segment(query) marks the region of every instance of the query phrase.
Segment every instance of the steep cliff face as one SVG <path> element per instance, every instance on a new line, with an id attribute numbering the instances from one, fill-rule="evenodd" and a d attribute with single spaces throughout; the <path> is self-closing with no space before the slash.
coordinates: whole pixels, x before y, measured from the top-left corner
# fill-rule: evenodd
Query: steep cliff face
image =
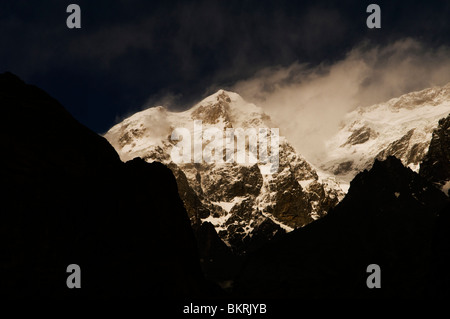
<path id="1" fill-rule="evenodd" d="M 107 141 L 74 120 L 57 101 L 38 88 L 24 83 L 12 74 L 0 74 L 0 103 L 5 118 L 0 131 L 9 154 L 4 157 L 1 172 L 3 186 L 0 231 L 0 296 L 7 297 L 61 298 L 74 296 L 99 298 L 119 297 L 179 297 L 208 295 L 208 288 L 201 274 L 196 244 L 186 211 L 178 194 L 176 181 L 170 169 L 159 163 L 149 164 L 139 158 L 123 164 L 113 148 Z M 81 268 L 81 289 L 68 289 L 66 267 L 71 264 L 78 264 Z"/>
<path id="2" fill-rule="evenodd" d="M 253 149 L 247 140 L 242 146 L 237 142 L 237 138 L 249 131 L 270 130 L 277 127 L 260 108 L 243 100 L 238 94 L 220 90 L 184 112 L 170 112 L 162 107 L 151 108 L 133 115 L 109 130 L 105 135 L 123 159 L 139 156 L 149 162 L 161 161 L 169 166 L 177 178 L 180 195 L 184 202 L 193 225 L 201 225 L 202 221 L 213 224 L 221 239 L 236 252 L 241 253 L 247 250 L 258 240 L 267 240 L 296 228 L 301 227 L 325 214 L 327 210 L 336 205 L 344 195 L 337 182 L 331 177 L 320 178 L 314 168 L 301 156 L 296 153 L 294 149 L 284 137 L 279 138 L 279 168 L 270 175 L 265 169 L 271 164 L 265 164 L 259 161 L 263 147 L 261 140 L 257 140 L 257 149 Z M 194 154 L 189 163 L 175 163 L 171 157 L 173 147 L 176 143 L 170 137 L 175 128 L 187 128 L 193 138 L 205 138 L 204 131 L 214 128 L 223 133 L 228 129 L 235 129 L 234 144 L 230 146 L 214 139 L 203 141 L 202 150 L 212 145 L 219 146 L 223 163 L 202 161 L 194 163 Z M 246 162 L 227 161 L 227 155 L 237 156 L 242 153 L 248 154 L 249 158 Z M 200 133 L 194 131 L 194 121 L 201 121 L 202 129 Z M 270 155 L 271 138 L 268 138 L 266 149 Z M 190 146 L 194 148 L 194 140 Z M 257 160 L 251 162 L 251 157 Z"/>
<path id="3" fill-rule="evenodd" d="M 440 120 L 436 129 L 433 133 L 428 152 L 420 166 L 420 175 L 425 177 L 428 180 L 440 188 L 449 196 L 450 182 L 450 115 Z"/>

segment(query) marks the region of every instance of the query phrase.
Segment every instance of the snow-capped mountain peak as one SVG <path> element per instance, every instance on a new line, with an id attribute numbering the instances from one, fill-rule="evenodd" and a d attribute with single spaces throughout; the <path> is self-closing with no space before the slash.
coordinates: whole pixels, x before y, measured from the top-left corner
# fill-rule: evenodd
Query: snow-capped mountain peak
<path id="1" fill-rule="evenodd" d="M 187 128 L 192 131 L 195 119 L 202 121 L 203 128 L 207 128 L 212 126 L 220 129 L 233 128 L 269 128 L 274 127 L 268 115 L 264 113 L 261 108 L 251 103 L 246 102 L 241 96 L 233 92 L 226 91 L 221 89 L 201 101 L 188 110 L 181 112 L 173 112 L 168 110 L 163 106 L 152 107 L 136 113 L 110 129 L 105 136 L 119 152 L 122 160 L 126 161 L 138 156 L 142 157 L 149 147 L 160 146 L 164 146 L 168 136 L 172 133 L 175 128 Z"/>
<path id="2" fill-rule="evenodd" d="M 200 120 L 203 131 L 213 127 L 220 130 L 235 129 L 278 129 L 260 107 L 246 101 L 236 93 L 220 90 L 183 112 L 172 112 L 162 107 L 151 108 L 137 113 L 111 128 L 105 135 L 124 161 L 138 156 L 149 162 L 160 161 L 169 166 L 177 179 L 180 195 L 183 200 L 194 225 L 204 222 L 211 222 L 223 240 L 238 251 L 246 250 L 254 238 L 270 239 L 275 235 L 304 225 L 326 213 L 328 209 L 337 204 L 343 195 L 338 183 L 331 178 L 319 177 L 316 171 L 302 156 L 298 154 L 285 138 L 280 137 L 277 170 L 274 174 L 266 174 L 261 163 L 243 163 L 234 161 L 225 163 L 185 162 L 181 163 L 172 161 L 171 152 L 175 144 L 171 135 L 176 128 L 185 128 L 195 137 L 194 127 Z M 249 145 L 245 143 L 243 151 L 251 151 Z M 259 140 L 257 149 L 261 152 L 261 144 Z M 235 151 L 239 152 L 239 146 L 235 144 Z"/>
<path id="3" fill-rule="evenodd" d="M 405 109 L 413 110 L 414 109 L 429 105 L 434 106 L 450 101 L 450 82 L 444 86 L 438 88 L 438 86 L 404 94 L 397 98 L 393 98 L 388 101 L 384 104 L 392 110 Z M 376 104 L 370 108 L 377 108 L 381 104 Z M 366 110 L 371 110 L 369 108 Z"/>
<path id="4" fill-rule="evenodd" d="M 327 143 L 327 151 L 316 165 L 326 171 L 337 175 L 340 180 L 347 183 L 360 171 L 370 168 L 375 158 L 384 159 L 390 155 L 396 156 L 407 166 L 417 172 L 423 158 L 427 152 L 431 139 L 433 130 L 437 127 L 439 119 L 446 117 L 450 112 L 450 83 L 442 87 L 434 87 L 415 92 L 408 93 L 383 103 L 379 103 L 368 107 L 360 107 L 346 115 L 342 123 L 341 128 Z"/>
<path id="5" fill-rule="evenodd" d="M 249 103 L 242 98 L 239 94 L 221 89 L 201 101 L 185 112 L 189 115 L 192 120 L 201 120 L 204 124 L 219 127 L 222 122 L 225 128 L 232 127 L 251 128 L 270 127 L 272 124 L 268 115 L 259 107 L 252 103 Z"/>

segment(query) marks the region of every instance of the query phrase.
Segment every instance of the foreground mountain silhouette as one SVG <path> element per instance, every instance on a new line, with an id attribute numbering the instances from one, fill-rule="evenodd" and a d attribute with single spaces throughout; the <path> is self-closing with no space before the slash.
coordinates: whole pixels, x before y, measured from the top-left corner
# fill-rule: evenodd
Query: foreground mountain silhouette
<path id="1" fill-rule="evenodd" d="M 10 73 L 0 74 L 0 101 L 4 120 L 1 127 L 4 149 L 8 151 L 3 158 L 1 170 L 3 188 L 0 230 L 0 295 L 7 297 L 65 297 L 82 296 L 106 298 L 115 296 L 138 297 L 166 297 L 205 296 L 211 292 L 204 280 L 199 264 L 196 243 L 185 208 L 178 195 L 176 181 L 170 169 L 159 163 L 149 164 L 138 158 L 123 164 L 111 145 L 104 139 L 80 124 L 55 100 L 43 91 L 25 83 Z M 68 289 L 66 267 L 71 264 L 78 264 L 81 268 L 81 289 Z"/>
<path id="2" fill-rule="evenodd" d="M 322 218 L 302 228 L 287 234 L 284 238 L 269 244 L 249 256 L 236 281 L 235 293 L 241 296 L 249 295 L 268 298 L 289 298 L 354 297 L 359 298 L 376 297 L 391 297 L 414 298 L 426 297 L 441 298 L 449 297 L 450 276 L 446 267 L 450 249 L 450 208 L 448 198 L 437 188 L 416 173 L 403 166 L 400 160 L 389 156 L 384 162 L 376 160 L 371 170 L 359 173 L 352 182 L 348 193 L 341 203 Z M 366 270 L 369 264 L 378 264 L 381 268 L 381 289 L 369 289 L 366 284 L 366 280 L 369 275 Z"/>
<path id="3" fill-rule="evenodd" d="M 207 297 L 217 296 L 216 289 L 205 282 L 200 268 L 198 251 L 187 213 L 179 196 L 174 175 L 166 166 L 137 159 L 124 163 L 106 140 L 75 121 L 58 102 L 38 88 L 26 84 L 12 74 L 0 74 L 0 101 L 5 119 L 1 131 L 6 151 L 1 168 L 3 186 L 0 231 L 0 296 L 5 297 L 121 297 Z M 439 188 L 448 181 L 448 118 L 441 121 L 433 137 L 421 176 L 406 168 L 394 157 L 375 162 L 371 169 L 358 174 L 352 182 L 347 196 L 324 217 L 258 248 L 246 257 L 242 268 L 229 271 L 229 267 L 238 267 L 226 245 L 219 239 L 213 224 L 205 223 L 197 231 L 197 240 L 204 243 L 199 250 L 201 256 L 220 261 L 203 267 L 209 277 L 219 282 L 235 297 L 309 298 L 314 297 L 419 297 L 448 298 L 450 283 L 447 261 L 450 257 L 450 215 L 449 200 Z M 68 289 L 66 267 L 71 264 L 81 265 L 81 289 Z M 370 264 L 381 265 L 381 289 L 368 289 L 366 268 Z M 226 271 L 236 275 L 234 284 Z"/>

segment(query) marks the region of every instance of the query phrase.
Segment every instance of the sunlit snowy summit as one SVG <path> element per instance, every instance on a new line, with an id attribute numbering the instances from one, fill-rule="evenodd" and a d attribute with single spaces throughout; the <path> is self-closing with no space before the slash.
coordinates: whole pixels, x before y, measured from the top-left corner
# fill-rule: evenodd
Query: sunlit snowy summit
<path id="1" fill-rule="evenodd" d="M 242 252 L 255 242 L 270 239 L 277 235 L 301 227 L 322 216 L 345 196 L 334 178 L 318 173 L 291 145 L 283 136 L 279 137 L 278 169 L 274 174 L 266 174 L 263 169 L 264 163 L 238 162 L 210 163 L 204 162 L 175 163 L 171 156 L 172 148 L 178 143 L 172 140 L 172 132 L 177 128 L 186 128 L 191 132 L 192 138 L 199 138 L 194 133 L 195 121 L 201 121 L 203 132 L 209 128 L 215 127 L 224 132 L 228 129 L 266 129 L 279 128 L 261 108 L 246 101 L 236 93 L 220 90 L 183 112 L 172 112 L 161 106 L 153 107 L 135 114 L 110 129 L 105 136 L 125 161 L 139 156 L 149 162 L 160 161 L 169 166 L 177 179 L 179 191 L 194 227 L 206 222 L 212 223 L 221 239 L 235 251 Z M 246 140 L 245 151 L 251 156 L 252 152 Z M 235 152 L 243 151 L 235 143 Z M 258 150 L 263 147 L 258 139 Z M 252 153 L 256 158 L 258 153 Z"/>

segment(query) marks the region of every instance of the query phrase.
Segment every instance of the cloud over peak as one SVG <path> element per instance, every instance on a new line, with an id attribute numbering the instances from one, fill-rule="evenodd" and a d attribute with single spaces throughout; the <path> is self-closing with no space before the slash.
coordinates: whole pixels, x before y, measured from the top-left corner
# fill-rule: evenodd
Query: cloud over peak
<path id="1" fill-rule="evenodd" d="M 337 131 L 340 122 L 345 114 L 359 106 L 369 106 L 409 92 L 444 84 L 450 82 L 450 48 L 446 46 L 431 48 L 413 38 L 405 38 L 386 45 L 373 45 L 364 42 L 350 50 L 343 59 L 331 64 L 324 63 L 314 66 L 304 63 L 296 62 L 286 67 L 277 66 L 264 68 L 251 77 L 237 82 L 230 89 L 241 94 L 244 98 L 261 106 L 279 123 L 281 133 L 287 136 L 301 153 L 310 158 L 317 156 L 324 146 L 324 141 Z"/>

